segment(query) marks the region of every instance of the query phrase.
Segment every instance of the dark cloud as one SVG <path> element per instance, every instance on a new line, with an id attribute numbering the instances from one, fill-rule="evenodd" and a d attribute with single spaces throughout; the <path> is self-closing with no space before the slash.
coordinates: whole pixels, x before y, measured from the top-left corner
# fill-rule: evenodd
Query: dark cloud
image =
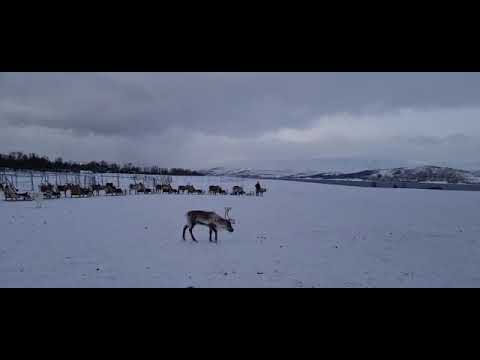
<path id="1" fill-rule="evenodd" d="M 14 73 L 1 75 L 0 82 L 1 113 L 3 121 L 11 125 L 39 125 L 51 128 L 66 129 L 82 133 L 127 135 L 157 134 L 174 127 L 198 130 L 217 134 L 240 135 L 264 132 L 275 128 L 308 126 L 314 117 L 341 112 L 350 113 L 376 111 L 389 111 L 404 107 L 419 108 L 479 105 L 480 76 L 476 74 L 437 74 L 369 73 L 283 73 L 215 74 L 203 73 L 103 74 L 81 73 Z"/>
<path id="2" fill-rule="evenodd" d="M 191 153 L 193 144 L 215 151 L 214 143 L 218 144 L 216 153 L 209 158 L 225 160 L 241 157 L 245 145 L 244 157 L 259 151 L 270 156 L 316 156 L 315 152 L 350 154 L 367 148 L 369 143 L 376 150 L 389 141 L 385 139 L 396 131 L 405 139 L 395 151 L 400 152 L 410 146 L 440 146 L 460 144 L 465 140 L 461 134 L 468 134 L 476 142 L 480 132 L 476 123 L 477 110 L 480 106 L 480 73 L 0 73 L 0 130 L 13 136 L 32 136 L 32 128 L 56 151 L 75 155 L 75 150 L 68 149 L 68 141 L 59 146 L 59 138 L 70 139 L 89 144 L 90 149 L 102 149 L 121 160 L 135 153 L 127 160 L 165 158 L 197 163 L 197 155 Z M 45 144 L 38 146 L 33 137 L 29 146 L 47 148 Z M 445 114 L 453 114 L 454 118 L 446 118 Z M 1 151 L 7 151 L 5 141 Z M 459 120 L 462 125 L 452 125 Z"/>

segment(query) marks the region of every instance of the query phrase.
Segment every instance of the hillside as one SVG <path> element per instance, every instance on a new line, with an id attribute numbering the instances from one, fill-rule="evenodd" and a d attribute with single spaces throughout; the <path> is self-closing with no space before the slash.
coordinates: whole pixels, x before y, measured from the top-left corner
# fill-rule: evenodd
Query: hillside
<path id="1" fill-rule="evenodd" d="M 479 174 L 459 169 L 455 169 L 447 167 L 431 166 L 410 167 L 403 168 L 385 169 L 367 170 L 349 173 L 312 171 L 298 172 L 290 170 L 257 170 L 245 168 L 239 169 L 228 169 L 223 167 L 219 167 L 204 171 L 204 174 L 212 176 L 228 176 L 254 178 L 299 179 L 350 179 L 370 181 L 374 180 L 379 181 L 398 181 L 421 182 L 432 182 L 475 184 L 480 183 L 480 178 Z"/>

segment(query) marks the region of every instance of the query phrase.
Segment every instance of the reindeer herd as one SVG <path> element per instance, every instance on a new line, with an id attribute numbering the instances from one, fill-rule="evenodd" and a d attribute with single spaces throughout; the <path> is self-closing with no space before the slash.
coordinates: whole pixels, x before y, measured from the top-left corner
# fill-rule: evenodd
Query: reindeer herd
<path id="1" fill-rule="evenodd" d="M 87 197 L 100 196 L 100 192 L 104 191 L 105 195 L 116 196 L 127 195 L 127 191 L 116 187 L 112 182 L 105 185 L 94 185 L 87 187 L 83 187 L 77 184 L 53 185 L 48 183 L 39 185 L 40 193 L 31 194 L 27 192 L 23 193 L 19 192 L 12 183 L 0 183 L 0 191 L 3 191 L 6 201 L 28 201 L 37 200 L 37 194 L 43 194 L 43 199 L 61 199 L 62 193 L 66 199 L 68 193 L 71 198 L 78 197 Z M 266 189 L 261 187 L 258 182 L 255 187 L 255 191 L 246 192 L 241 186 L 233 186 L 231 193 L 217 185 L 213 185 L 209 186 L 208 191 L 197 189 L 192 185 L 180 185 L 177 189 L 173 188 L 171 184 L 158 184 L 152 189 L 148 188 L 142 183 L 130 184 L 128 194 L 140 194 L 162 193 L 173 194 L 191 194 L 200 195 L 204 194 L 215 195 L 251 196 L 255 195 L 262 196 Z M 195 210 L 189 211 L 186 215 L 186 224 L 183 228 L 182 238 L 186 240 L 185 235 L 188 228 L 192 241 L 198 242 L 193 233 L 193 230 L 196 225 L 204 226 L 209 228 L 209 241 L 218 243 L 218 231 L 224 230 L 230 232 L 234 231 L 232 224 L 236 223 L 229 215 L 230 207 L 225 208 L 225 216 L 223 217 L 211 211 Z M 216 240 L 211 240 L 214 233 Z"/>
<path id="2" fill-rule="evenodd" d="M 44 199 L 58 199 L 62 197 L 79 198 L 100 196 L 102 191 L 106 196 L 122 196 L 136 194 L 151 194 L 155 193 L 166 194 L 214 195 L 252 196 L 255 195 L 262 196 L 266 189 L 257 187 L 255 191 L 246 192 L 241 186 L 234 186 L 230 192 L 218 185 L 210 185 L 207 191 L 196 188 L 192 185 L 181 185 L 175 188 L 170 184 L 158 184 L 151 188 L 145 186 L 142 182 L 129 185 L 128 191 L 117 187 L 112 183 L 108 183 L 101 185 L 82 186 L 77 184 L 54 185 L 49 183 L 43 183 L 38 187 Z M 0 191 L 3 191 L 6 201 L 26 200 L 33 200 L 32 194 L 28 192 L 21 193 L 10 183 L 0 183 Z"/>

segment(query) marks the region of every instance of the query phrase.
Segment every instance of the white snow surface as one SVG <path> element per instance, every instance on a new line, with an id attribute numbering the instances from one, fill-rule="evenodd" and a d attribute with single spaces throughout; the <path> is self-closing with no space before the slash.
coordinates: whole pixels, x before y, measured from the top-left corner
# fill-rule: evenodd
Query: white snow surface
<path id="1" fill-rule="evenodd" d="M 473 173 L 465 170 L 448 168 L 447 167 L 425 166 L 419 166 L 421 167 L 409 168 L 383 169 L 375 171 L 377 172 L 367 178 L 375 179 L 377 175 L 381 175 L 383 179 L 400 180 L 419 180 L 423 179 L 427 182 L 432 183 L 438 183 L 440 182 L 447 183 L 446 179 L 456 179 L 459 183 L 474 184 L 480 183 L 480 178 Z"/>
<path id="2" fill-rule="evenodd" d="M 476 184 L 480 183 L 480 177 L 469 171 L 444 167 L 428 166 L 418 166 L 420 167 L 408 168 L 378 169 L 372 170 L 373 174 L 369 176 L 365 176 L 363 180 L 377 180 L 380 174 L 383 180 L 400 181 L 406 180 L 413 181 L 424 181 L 433 183 L 440 181 L 455 180 L 459 183 L 472 184 Z M 262 170 L 246 168 L 236 169 L 219 167 L 207 170 L 203 170 L 204 173 L 213 176 L 227 176 L 248 177 L 271 178 L 310 178 L 317 175 L 332 176 L 343 174 L 339 172 L 325 172 L 317 170 L 306 170 L 301 172 L 290 170 Z"/>
<path id="3" fill-rule="evenodd" d="M 376 189 L 279 181 L 260 181 L 268 190 L 264 197 L 246 197 L 195 195 L 139 195 L 82 199 L 65 199 L 45 201 L 42 208 L 36 208 L 34 202 L 0 202 L 0 287 L 305 287 L 480 287 L 480 225 L 478 218 L 480 207 L 480 193 L 460 192 L 434 192 L 426 190 Z M 220 232 L 218 244 L 208 243 L 208 229 L 199 227 L 193 230 L 200 243 L 193 243 L 187 234 L 187 241 L 182 241 L 181 234 L 187 210 L 213 210 L 223 215 L 225 207 L 232 207 L 231 215 L 236 221 L 234 233 Z M 241 183 L 250 191 L 255 181 Z"/>

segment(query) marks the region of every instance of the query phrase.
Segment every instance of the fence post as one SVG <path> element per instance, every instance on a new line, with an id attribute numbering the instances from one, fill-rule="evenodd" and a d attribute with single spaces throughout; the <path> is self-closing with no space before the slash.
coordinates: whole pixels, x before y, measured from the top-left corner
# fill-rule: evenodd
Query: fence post
<path id="1" fill-rule="evenodd" d="M 31 172 L 31 184 L 32 190 L 31 190 L 32 192 L 35 191 L 34 187 L 33 172 Z"/>
<path id="2" fill-rule="evenodd" d="M 117 173 L 117 187 L 120 188 L 120 185 L 119 176 Z"/>

